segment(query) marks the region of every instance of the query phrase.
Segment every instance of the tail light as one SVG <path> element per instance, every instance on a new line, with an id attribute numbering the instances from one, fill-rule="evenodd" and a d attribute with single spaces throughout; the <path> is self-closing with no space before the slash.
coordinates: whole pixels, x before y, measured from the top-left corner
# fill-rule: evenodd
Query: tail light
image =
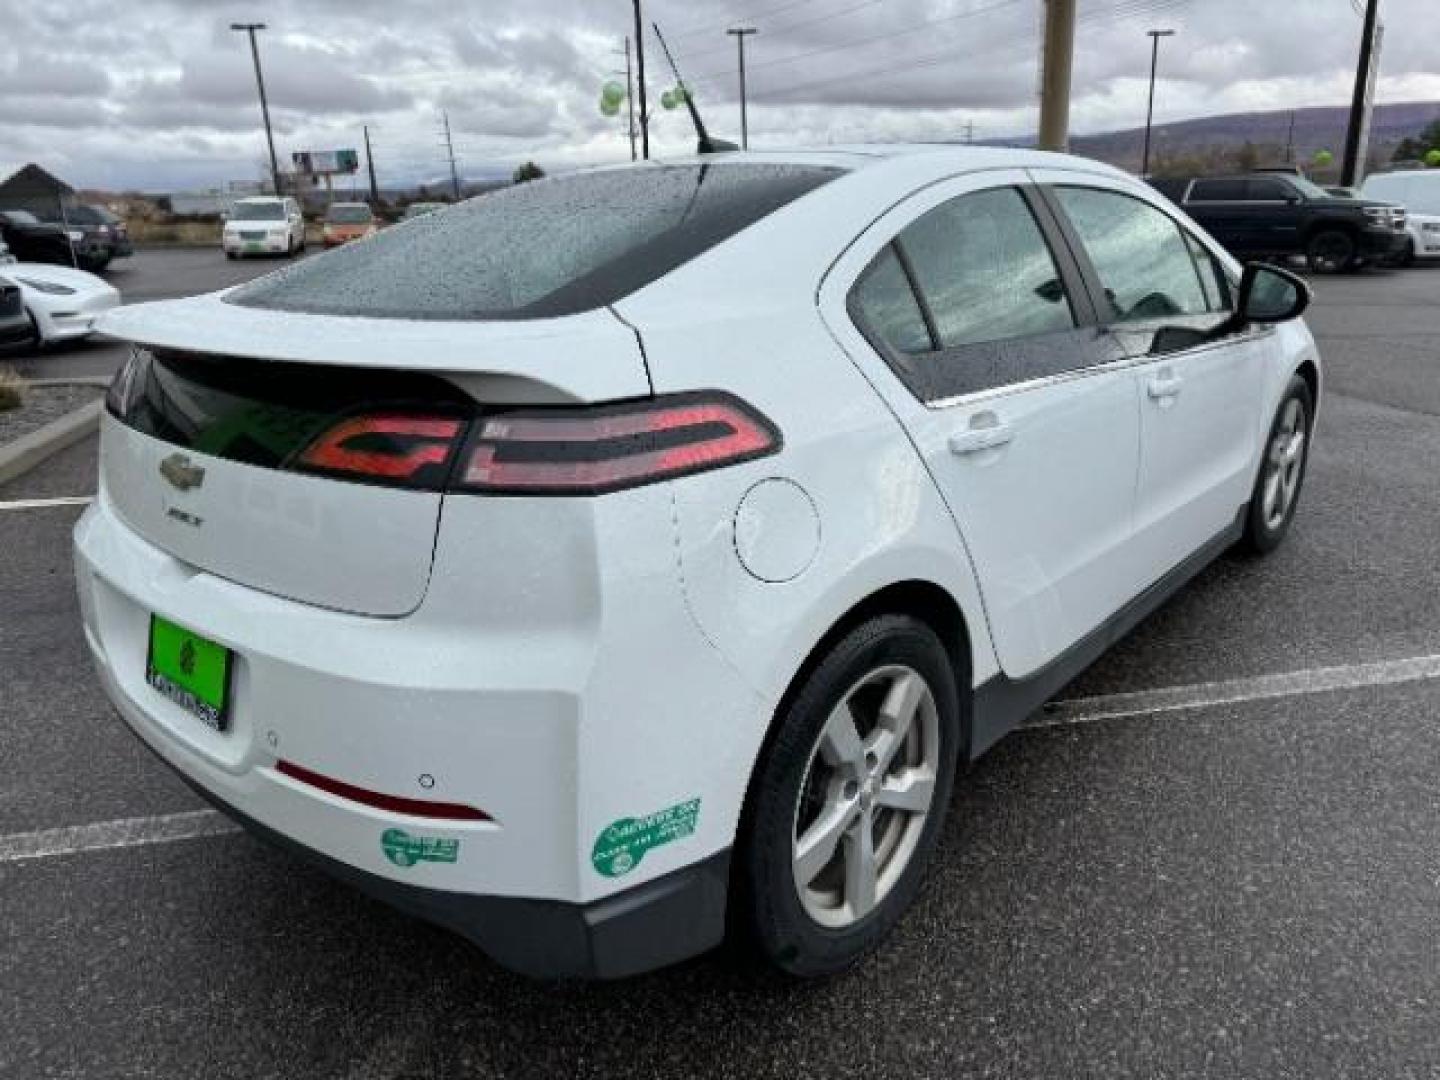
<path id="1" fill-rule="evenodd" d="M 453 455 L 467 426 L 464 420 L 452 417 L 416 416 L 396 414 L 375 414 L 350 417 L 339 422 L 314 439 L 297 457 L 293 466 L 300 470 L 318 472 L 344 479 L 438 490 L 443 487 Z"/>
<path id="2" fill-rule="evenodd" d="M 735 464 L 778 452 L 782 443 L 779 432 L 769 421 L 735 397 L 718 392 L 700 392 L 609 406 L 513 411 L 489 415 L 476 420 L 452 482 L 454 488 L 478 493 L 532 495 L 596 495 Z"/>
<path id="3" fill-rule="evenodd" d="M 342 419 L 313 439 L 290 463 L 289 468 L 351 480 L 436 491 L 450 490 L 499 495 L 597 495 L 748 461 L 777 452 L 783 445 L 779 431 L 764 417 L 732 395 L 709 391 L 610 405 L 497 411 L 470 418 L 392 412 L 367 413 Z"/>

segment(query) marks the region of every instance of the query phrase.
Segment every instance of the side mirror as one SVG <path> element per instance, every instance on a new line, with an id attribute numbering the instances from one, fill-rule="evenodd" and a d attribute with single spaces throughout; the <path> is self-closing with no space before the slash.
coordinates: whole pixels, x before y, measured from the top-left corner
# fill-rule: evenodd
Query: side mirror
<path id="1" fill-rule="evenodd" d="M 1250 263 L 1245 266 L 1240 285 L 1236 314 L 1245 324 L 1273 324 L 1288 321 L 1300 317 L 1310 305 L 1312 294 L 1308 284 L 1296 274 L 1268 264 Z"/>

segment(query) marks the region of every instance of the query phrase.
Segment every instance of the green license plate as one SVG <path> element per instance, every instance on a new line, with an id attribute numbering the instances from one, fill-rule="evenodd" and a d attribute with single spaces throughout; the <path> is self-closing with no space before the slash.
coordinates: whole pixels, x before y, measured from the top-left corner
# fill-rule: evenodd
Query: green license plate
<path id="1" fill-rule="evenodd" d="M 263 252 L 265 246 L 261 243 L 255 242 L 250 242 L 245 245 L 246 252 L 255 253 Z"/>
<path id="2" fill-rule="evenodd" d="M 217 731 L 225 731 L 228 725 L 228 699 L 232 661 L 230 650 L 156 615 L 151 616 L 145 681 L 154 689 Z"/>

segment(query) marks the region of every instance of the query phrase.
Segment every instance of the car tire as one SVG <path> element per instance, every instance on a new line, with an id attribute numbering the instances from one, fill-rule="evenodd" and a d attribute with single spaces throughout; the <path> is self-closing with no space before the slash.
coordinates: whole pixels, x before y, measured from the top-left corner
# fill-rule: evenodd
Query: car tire
<path id="1" fill-rule="evenodd" d="M 1263 448 L 1260 465 L 1247 512 L 1245 530 L 1239 546 L 1253 554 L 1266 554 L 1278 547 L 1289 531 L 1300 496 L 1308 461 L 1310 438 L 1313 429 L 1314 399 L 1308 383 L 1298 375 L 1292 377 L 1278 406 Z"/>
<path id="2" fill-rule="evenodd" d="M 783 707 L 752 782 L 740 844 L 731 922 L 765 960 L 793 976 L 815 977 L 834 974 L 851 967 L 879 945 L 913 901 L 945 820 L 962 734 L 956 677 L 946 650 L 932 628 L 912 617 L 892 614 L 872 618 L 845 634 L 812 669 Z"/>
<path id="3" fill-rule="evenodd" d="M 30 337 L 25 341 L 25 346 L 37 353 L 42 352 L 46 349 L 47 343 L 44 338 L 37 319 L 32 311 L 26 308 L 26 314 L 31 330 Z"/>
<path id="4" fill-rule="evenodd" d="M 236 252 L 226 251 L 225 255 L 228 260 L 237 260 L 239 256 Z"/>
<path id="5" fill-rule="evenodd" d="M 1412 267 L 1416 264 L 1417 255 L 1415 244 L 1413 239 L 1407 238 L 1405 248 L 1398 261 L 1399 266 L 1407 268 Z"/>
<path id="6" fill-rule="evenodd" d="M 1336 229 L 1327 229 L 1314 234 L 1307 243 L 1306 254 L 1309 267 L 1315 273 L 1339 273 L 1352 267 L 1356 259 L 1356 247 L 1354 239 L 1346 232 Z"/>

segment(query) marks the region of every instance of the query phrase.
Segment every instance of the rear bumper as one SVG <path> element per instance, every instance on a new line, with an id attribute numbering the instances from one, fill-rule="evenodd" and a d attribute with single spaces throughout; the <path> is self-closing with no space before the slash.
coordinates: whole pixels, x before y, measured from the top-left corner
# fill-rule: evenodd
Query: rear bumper
<path id="1" fill-rule="evenodd" d="M 725 863 L 768 712 L 692 623 L 678 584 L 669 528 L 622 529 L 631 572 L 595 578 L 596 553 L 612 527 L 669 514 L 669 496 L 659 488 L 627 493 L 587 539 L 582 531 L 560 548 L 537 545 L 536 537 L 563 532 L 561 500 L 463 501 L 448 509 L 435 556 L 434 585 L 416 613 L 399 619 L 353 615 L 287 600 L 207 574 L 153 546 L 120 518 L 103 480 L 98 498 L 76 527 L 76 576 L 87 643 L 108 698 L 139 738 L 202 794 L 244 824 L 393 904 L 461 932 L 506 965 L 533 975 L 615 977 L 676 961 L 717 944 L 723 934 Z M 151 613 L 196 630 L 234 654 L 230 727 L 216 733 L 147 685 L 144 671 Z M 376 793 L 473 805 L 491 816 L 485 821 L 423 818 L 362 804 L 303 783 L 276 768 L 282 759 Z M 616 825 L 694 803 L 691 827 L 618 867 L 601 859 L 601 841 Z M 387 837 L 398 828 L 409 841 L 453 844 L 458 858 L 397 862 Z M 474 572 L 490 565 L 508 569 L 503 577 Z"/>
<path id="2" fill-rule="evenodd" d="M 180 772 L 180 776 L 194 791 L 253 835 L 394 908 L 458 933 L 508 969 L 539 979 L 616 979 L 663 967 L 706 952 L 723 942 L 731 850 L 725 849 L 700 862 L 594 903 L 582 904 L 552 900 L 471 895 L 409 885 L 357 869 L 298 842 L 252 818 Z"/>

